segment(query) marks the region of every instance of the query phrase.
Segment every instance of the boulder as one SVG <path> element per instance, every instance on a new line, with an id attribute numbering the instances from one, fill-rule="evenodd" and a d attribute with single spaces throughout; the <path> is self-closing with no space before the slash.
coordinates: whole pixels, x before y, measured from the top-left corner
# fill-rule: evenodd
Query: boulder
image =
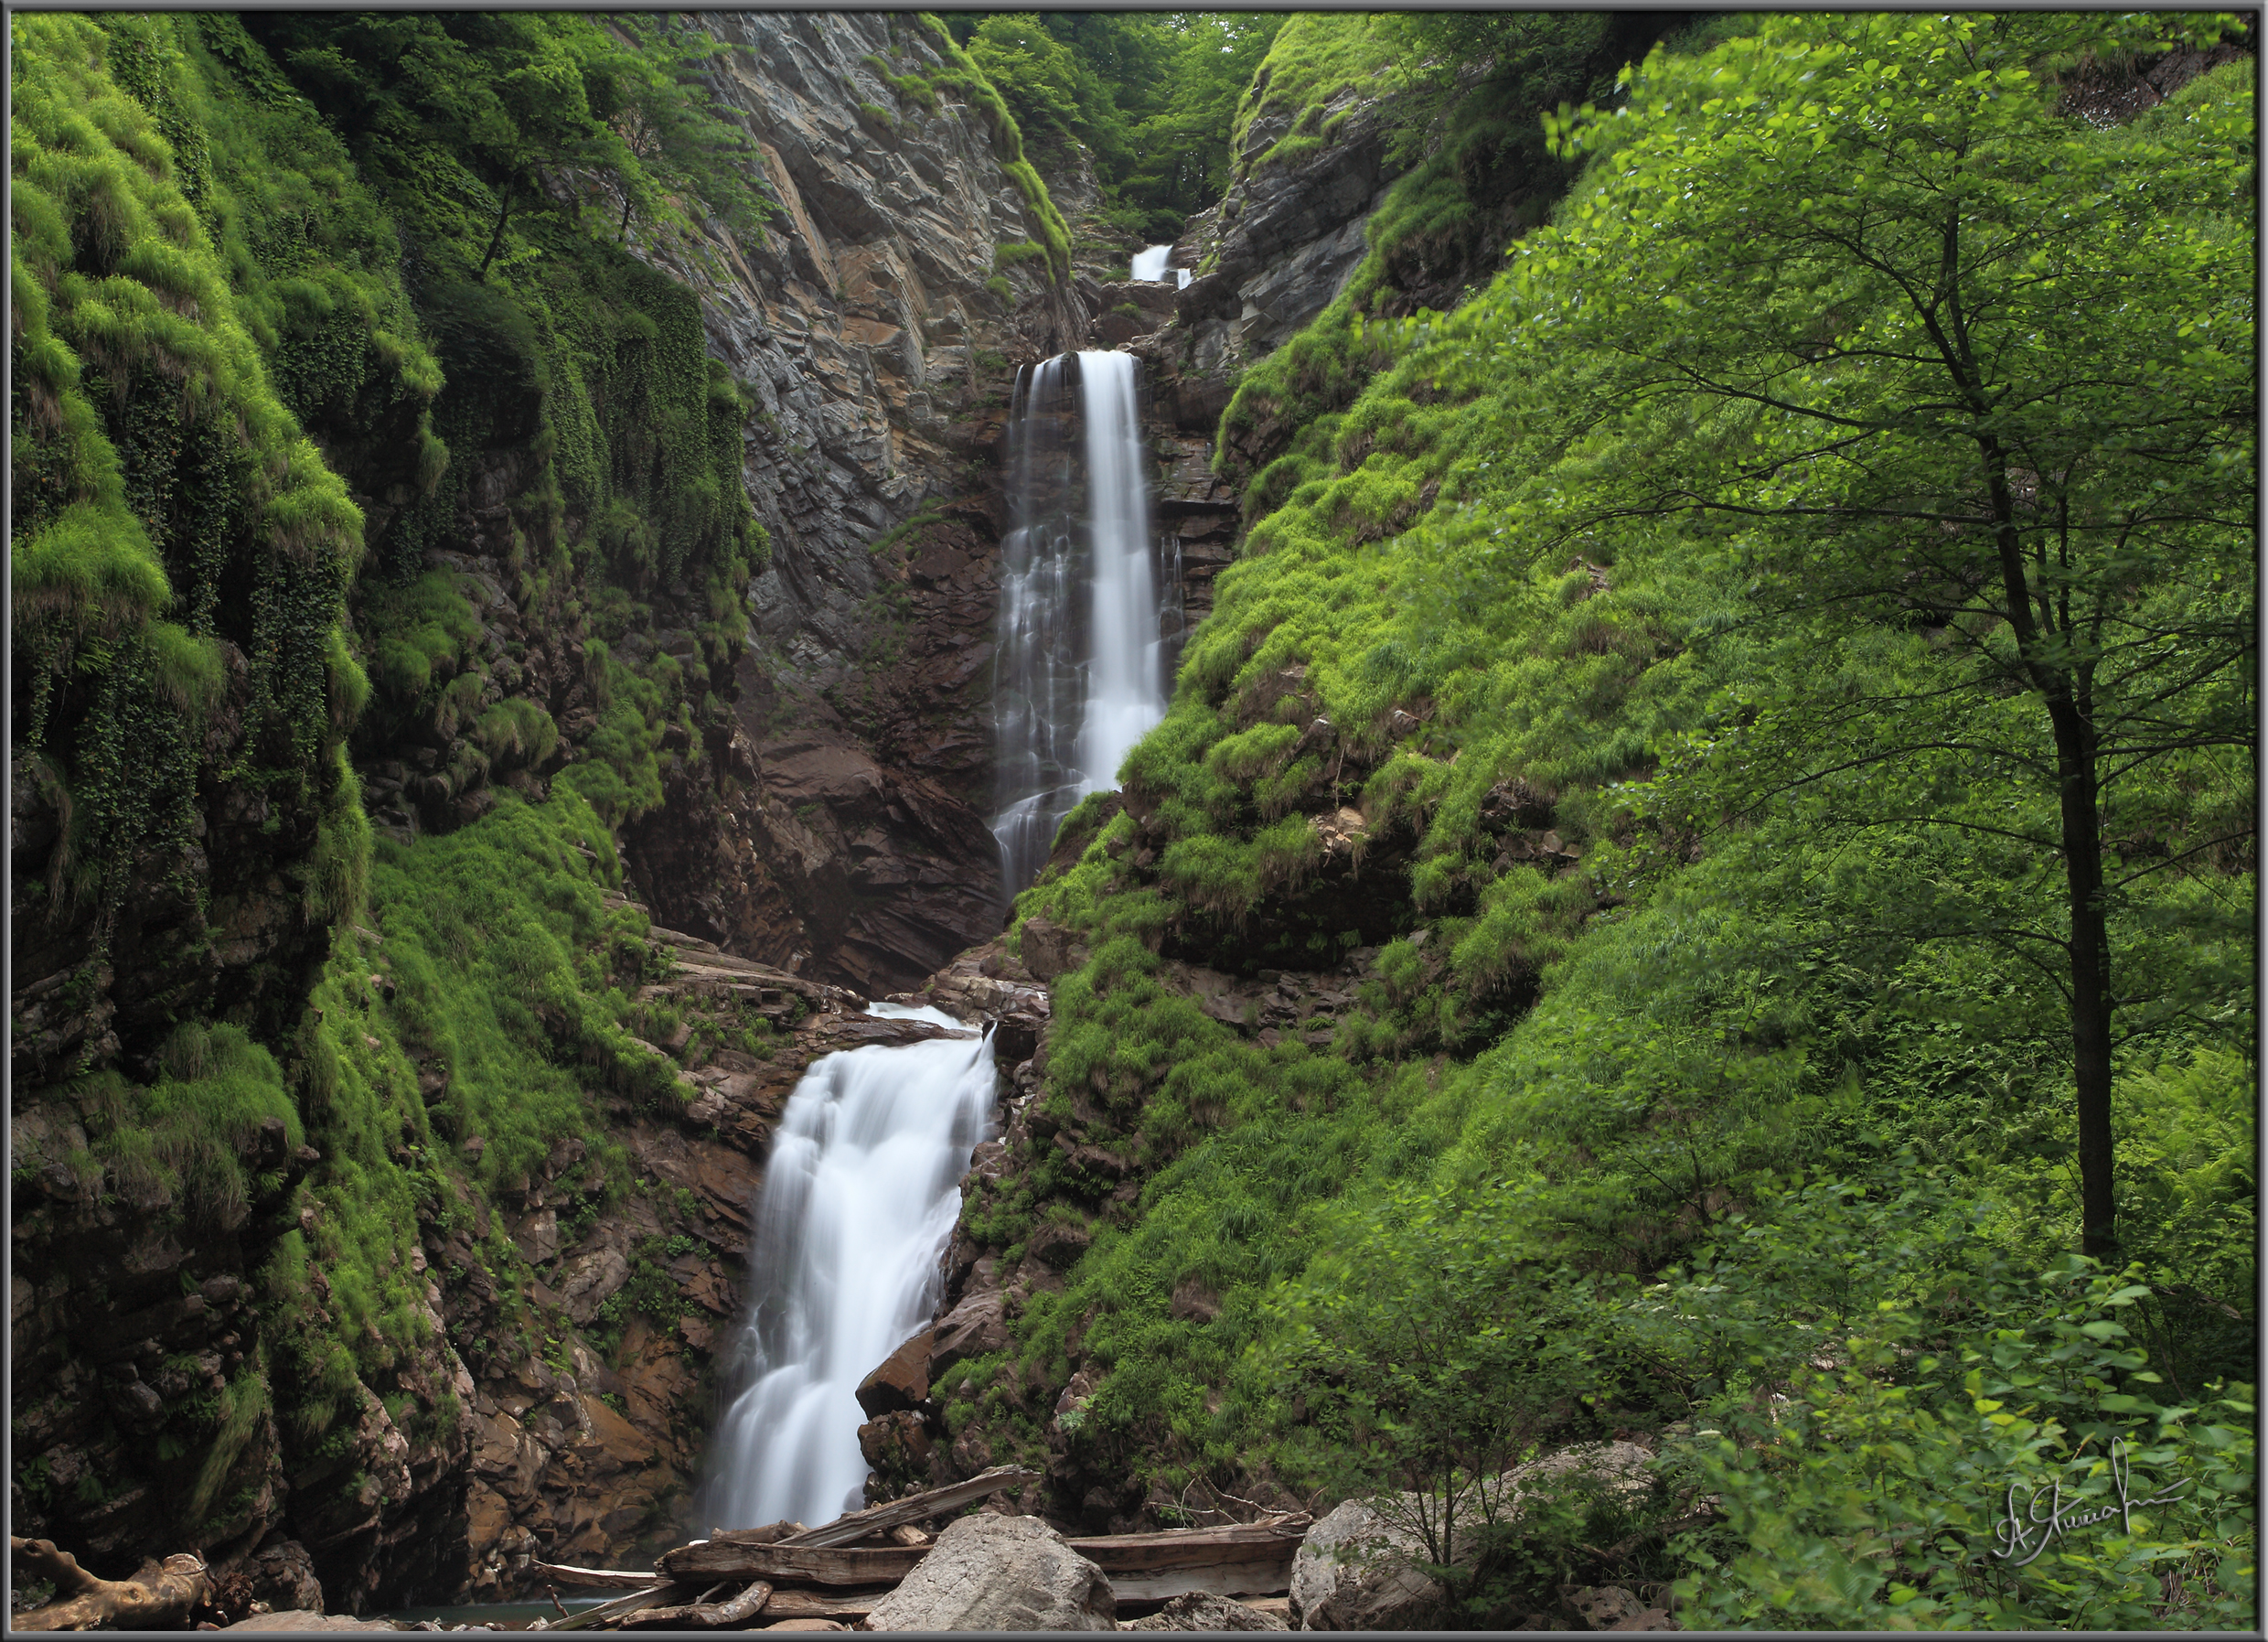
<path id="1" fill-rule="evenodd" d="M 1022 930 L 1022 961 L 1030 974 L 1044 983 L 1084 963 L 1087 954 L 1071 929 L 1042 918 L 1026 918 Z"/>
<path id="2" fill-rule="evenodd" d="M 1011 1342 L 1006 1325 L 1003 1294 L 996 1289 L 969 1294 L 936 1325 L 929 1367 L 933 1383 L 963 1360 L 1006 1349 Z"/>
<path id="3" fill-rule="evenodd" d="M 309 1552 L 298 1541 L 271 1535 L 243 1566 L 251 1578 L 253 1599 L 265 1602 L 273 1612 L 321 1613 L 324 1604 L 323 1592 Z"/>
<path id="4" fill-rule="evenodd" d="M 1230 1598 L 1210 1593 L 1190 1593 L 1171 1598 L 1158 1612 L 1139 1619 L 1120 1623 L 1119 1629 L 1142 1631 L 1163 1630 L 1211 1632 L 1283 1630 L 1289 1628 L 1276 1616 Z"/>
<path id="5" fill-rule="evenodd" d="M 1060 1221 L 1048 1221 L 1033 1231 L 1026 1244 L 1027 1254 L 1055 1271 L 1067 1271 L 1091 1245 L 1094 1234 L 1086 1227 Z"/>
<path id="6" fill-rule="evenodd" d="M 921 1414 L 907 1411 L 898 1411 L 883 1415 L 861 1425 L 858 1431 L 861 1450 L 871 1469 L 886 1476 L 914 1473 L 925 1466 L 933 1445 Z"/>
<path id="7" fill-rule="evenodd" d="M 1364 1502 L 1349 1499 L 1311 1527 L 1294 1558 L 1290 1586 L 1290 1612 L 1299 1629 L 1387 1630 L 1421 1628 L 1429 1622 L 1443 1594 L 1438 1583 L 1411 1565 L 1423 1558 L 1422 1546 L 1412 1535 L 1392 1527 Z"/>
<path id="8" fill-rule="evenodd" d="M 1438 1583 L 1412 1565 L 1426 1559 L 1418 1538 L 1364 1502 L 1350 1499 L 1311 1528 L 1293 1562 L 1289 1606 L 1296 1626 L 1305 1629 L 1407 1629 L 1427 1626 L 1442 1593 Z M 1546 1454 L 1498 1476 L 1487 1485 L 1502 1519 L 1516 1519 L 1522 1497 L 1579 1475 L 1611 1491 L 1642 1495 L 1650 1485 L 1651 1452 L 1632 1443 L 1614 1442 L 1574 1446 Z M 1462 1529 L 1453 1558 L 1461 1564 L 1472 1545 L 1468 1530 Z M 1413 1515 L 1417 1497 L 1405 1494 L 1396 1516 L 1407 1520 Z"/>
<path id="9" fill-rule="evenodd" d="M 866 1625 L 872 1630 L 1115 1631 L 1115 1598 L 1109 1580 L 1100 1568 L 1071 1549 L 1061 1536 L 1037 1518 L 979 1514 L 953 1520 L 915 1570 L 870 1613 Z"/>
<path id="10" fill-rule="evenodd" d="M 930 1358 L 936 1331 L 926 1328 L 900 1346 L 893 1354 L 861 1382 L 855 1392 L 858 1403 L 871 1421 L 895 1411 L 917 1409 L 928 1397 Z"/>

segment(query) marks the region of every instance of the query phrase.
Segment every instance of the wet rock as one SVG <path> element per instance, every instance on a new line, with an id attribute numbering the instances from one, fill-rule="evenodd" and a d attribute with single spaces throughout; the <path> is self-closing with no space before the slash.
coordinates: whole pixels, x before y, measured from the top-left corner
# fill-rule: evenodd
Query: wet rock
<path id="1" fill-rule="evenodd" d="M 866 1620 L 871 1630 L 1115 1631 L 1115 1596 L 1104 1571 L 1072 1550 L 1060 1535 L 1036 1518 L 978 1514 L 953 1520 L 913 1572 L 877 1604 Z"/>
<path id="2" fill-rule="evenodd" d="M 862 1423 L 858 1432 L 861 1451 L 871 1468 L 888 1476 L 919 1473 L 926 1467 L 933 1444 L 921 1414 L 899 1410 Z"/>
<path id="3" fill-rule="evenodd" d="M 860 1383 L 855 1394 L 861 1410 L 872 1420 L 895 1411 L 917 1409 L 928 1397 L 930 1357 L 936 1331 L 925 1329 L 900 1346 L 892 1355 Z"/>
<path id="4" fill-rule="evenodd" d="M 252 1598 L 265 1603 L 272 1611 L 285 1613 L 321 1613 L 325 1597 L 309 1552 L 297 1540 L 271 1535 L 242 1566 L 252 1581 Z"/>

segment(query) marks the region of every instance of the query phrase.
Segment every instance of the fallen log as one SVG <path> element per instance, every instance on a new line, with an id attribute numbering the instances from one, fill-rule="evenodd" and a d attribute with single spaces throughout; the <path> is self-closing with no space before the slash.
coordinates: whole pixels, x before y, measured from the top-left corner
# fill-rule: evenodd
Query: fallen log
<path id="1" fill-rule="evenodd" d="M 786 1544 L 754 1545 L 711 1540 L 667 1551 L 657 1561 L 658 1572 L 678 1580 L 755 1579 L 834 1586 L 888 1584 L 901 1581 L 919 1563 L 928 1549 L 896 1547 L 856 1550 Z"/>
<path id="2" fill-rule="evenodd" d="M 1027 1482 L 1042 1480 L 1042 1472 L 1008 1465 L 993 1468 L 972 1478 L 849 1514 L 826 1524 L 786 1537 L 780 1544 L 827 1547 L 842 1546 L 871 1534 L 904 1523 L 917 1522 Z"/>
<path id="3" fill-rule="evenodd" d="M 699 1603 L 684 1605 L 650 1608 L 630 1615 L 620 1622 L 620 1628 L 722 1628 L 743 1625 L 765 1608 L 773 1588 L 764 1582 L 756 1582 L 726 1602 L 711 1602 L 707 1598 L 725 1586 L 716 1586 Z"/>
<path id="4" fill-rule="evenodd" d="M 609 1625 L 640 1610 L 690 1596 L 692 1590 L 671 1583 L 658 1583 L 648 1589 L 592 1608 L 548 1626 L 547 1630 L 555 1632 Z"/>
<path id="5" fill-rule="evenodd" d="M 38 1609 L 9 1615 L 12 1628 L 31 1631 L 75 1630 L 101 1627 L 125 1629 L 186 1629 L 190 1611 L 206 1597 L 211 1584 L 206 1563 L 197 1555 L 178 1554 L 144 1563 L 130 1580 L 115 1582 L 100 1578 L 80 1567 L 72 1554 L 59 1550 L 51 1540 L 11 1537 L 11 1580 L 19 1586 L 29 1577 L 52 1581 L 60 1599 Z"/>
<path id="6" fill-rule="evenodd" d="M 722 1582 L 706 1588 L 692 1603 L 648 1607 L 629 1614 L 615 1623 L 616 1627 L 626 1629 L 648 1628 L 679 1625 L 725 1587 Z"/>
<path id="7" fill-rule="evenodd" d="M 1304 1516 L 1225 1527 L 1068 1539 L 1068 1546 L 1115 1576 L 1182 1567 L 1197 1567 L 1289 1560 L 1302 1541 L 1310 1521 Z"/>
<path id="8" fill-rule="evenodd" d="M 780 1583 L 843 1586 L 891 1583 L 904 1579 L 927 1552 L 927 1547 L 845 1548 L 800 1545 L 792 1539 L 759 1545 L 721 1536 L 669 1551 L 658 1559 L 658 1572 L 678 1580 L 764 1579 Z M 1222 1578 L 1244 1578 L 1244 1590 L 1266 1590 L 1229 1570 L 1289 1562 L 1303 1538 L 1304 1519 L 1210 1529 L 1072 1539 L 1068 1545 L 1114 1577 L 1145 1575 L 1180 1569 L 1207 1570 L 1203 1582 L 1186 1588 L 1228 1594 L 1219 1589 Z"/>
<path id="9" fill-rule="evenodd" d="M 1289 1593 L 1294 1559 L 1288 1555 L 1265 1562 L 1248 1561 L 1167 1568 L 1147 1572 L 1115 1572 L 1108 1575 L 1115 1596 L 1123 1603 L 1160 1603 L 1177 1595 L 1203 1593 L 1226 1597 L 1276 1596 Z"/>
<path id="10" fill-rule="evenodd" d="M 530 1564 L 530 1572 L 539 1578 L 561 1584 L 586 1588 L 633 1590 L 651 1587 L 657 1582 L 653 1572 L 590 1569 L 533 1561 Z"/>
<path id="11" fill-rule="evenodd" d="M 725 1603 L 716 1604 L 697 1622 L 711 1628 L 741 1624 L 765 1610 L 774 1588 L 765 1582 L 756 1582 Z"/>
<path id="12" fill-rule="evenodd" d="M 762 1616 L 767 1625 L 783 1619 L 813 1618 L 856 1620 L 867 1617 L 875 1604 L 891 1593 L 888 1587 L 860 1592 L 775 1589 L 762 1609 Z"/>

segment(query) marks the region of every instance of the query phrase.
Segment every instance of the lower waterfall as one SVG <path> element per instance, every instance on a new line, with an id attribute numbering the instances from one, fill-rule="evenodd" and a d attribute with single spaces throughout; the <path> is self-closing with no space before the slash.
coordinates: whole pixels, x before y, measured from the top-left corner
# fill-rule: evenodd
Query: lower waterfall
<path id="1" fill-rule="evenodd" d="M 774 1138 L 751 1240 L 752 1302 L 733 1353 L 734 1386 L 714 1439 L 709 1526 L 733 1529 L 789 1519 L 815 1525 L 861 1507 L 867 1467 L 856 1433 L 865 1417 L 853 1394 L 861 1379 L 929 1321 L 939 1293 L 938 1257 L 959 1211 L 959 1183 L 974 1146 L 984 1137 L 995 1093 L 995 1062 L 990 1040 L 939 1039 L 897 1047 L 872 1046 L 830 1055 L 811 1065 L 791 1097 Z M 963 1026 L 939 1011 L 874 1004 L 869 1013 Z"/>
<path id="2" fill-rule="evenodd" d="M 1001 600 L 995 668 L 996 789 L 999 808 L 992 824 L 1010 895 L 1028 885 L 1044 863 L 1060 819 L 1086 794 L 1112 788 L 1126 753 L 1164 715 L 1167 686 L 1157 539 L 1151 528 L 1148 466 L 1137 406 L 1137 360 L 1124 352 L 1084 351 L 1057 357 L 1020 372 L 1010 427 L 1012 527 L 1002 542 Z M 1075 417 L 1080 435 L 1075 447 L 1068 431 Z"/>

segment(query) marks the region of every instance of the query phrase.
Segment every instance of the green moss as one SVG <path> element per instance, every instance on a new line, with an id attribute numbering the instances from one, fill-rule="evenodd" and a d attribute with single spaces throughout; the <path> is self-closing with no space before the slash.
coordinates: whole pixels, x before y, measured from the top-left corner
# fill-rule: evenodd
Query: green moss
<path id="1" fill-rule="evenodd" d="M 927 42 L 944 59 L 945 67 L 921 83 L 920 99 L 934 109 L 934 87 L 961 91 L 982 113 L 990 128 L 994 156 L 1024 200 L 1029 216 L 1040 232 L 1054 279 L 1060 284 L 1070 279 L 1071 231 L 1040 177 L 1026 157 L 1022 134 L 1000 91 L 956 40 L 943 21 L 932 14 L 921 13 L 918 17 L 927 35 Z"/>
<path id="2" fill-rule="evenodd" d="M 1293 14 L 1277 36 L 1237 110 L 1233 130 L 1233 145 L 1241 153 L 1253 121 L 1275 114 L 1289 115 L 1290 133 L 1254 163 L 1255 167 L 1292 156 L 1284 151 L 1295 136 L 1306 139 L 1306 146 L 1316 146 L 1324 105 L 1342 92 L 1359 90 L 1367 95 L 1390 94 L 1400 80 L 1400 41 L 1377 16 L 1361 13 Z"/>

